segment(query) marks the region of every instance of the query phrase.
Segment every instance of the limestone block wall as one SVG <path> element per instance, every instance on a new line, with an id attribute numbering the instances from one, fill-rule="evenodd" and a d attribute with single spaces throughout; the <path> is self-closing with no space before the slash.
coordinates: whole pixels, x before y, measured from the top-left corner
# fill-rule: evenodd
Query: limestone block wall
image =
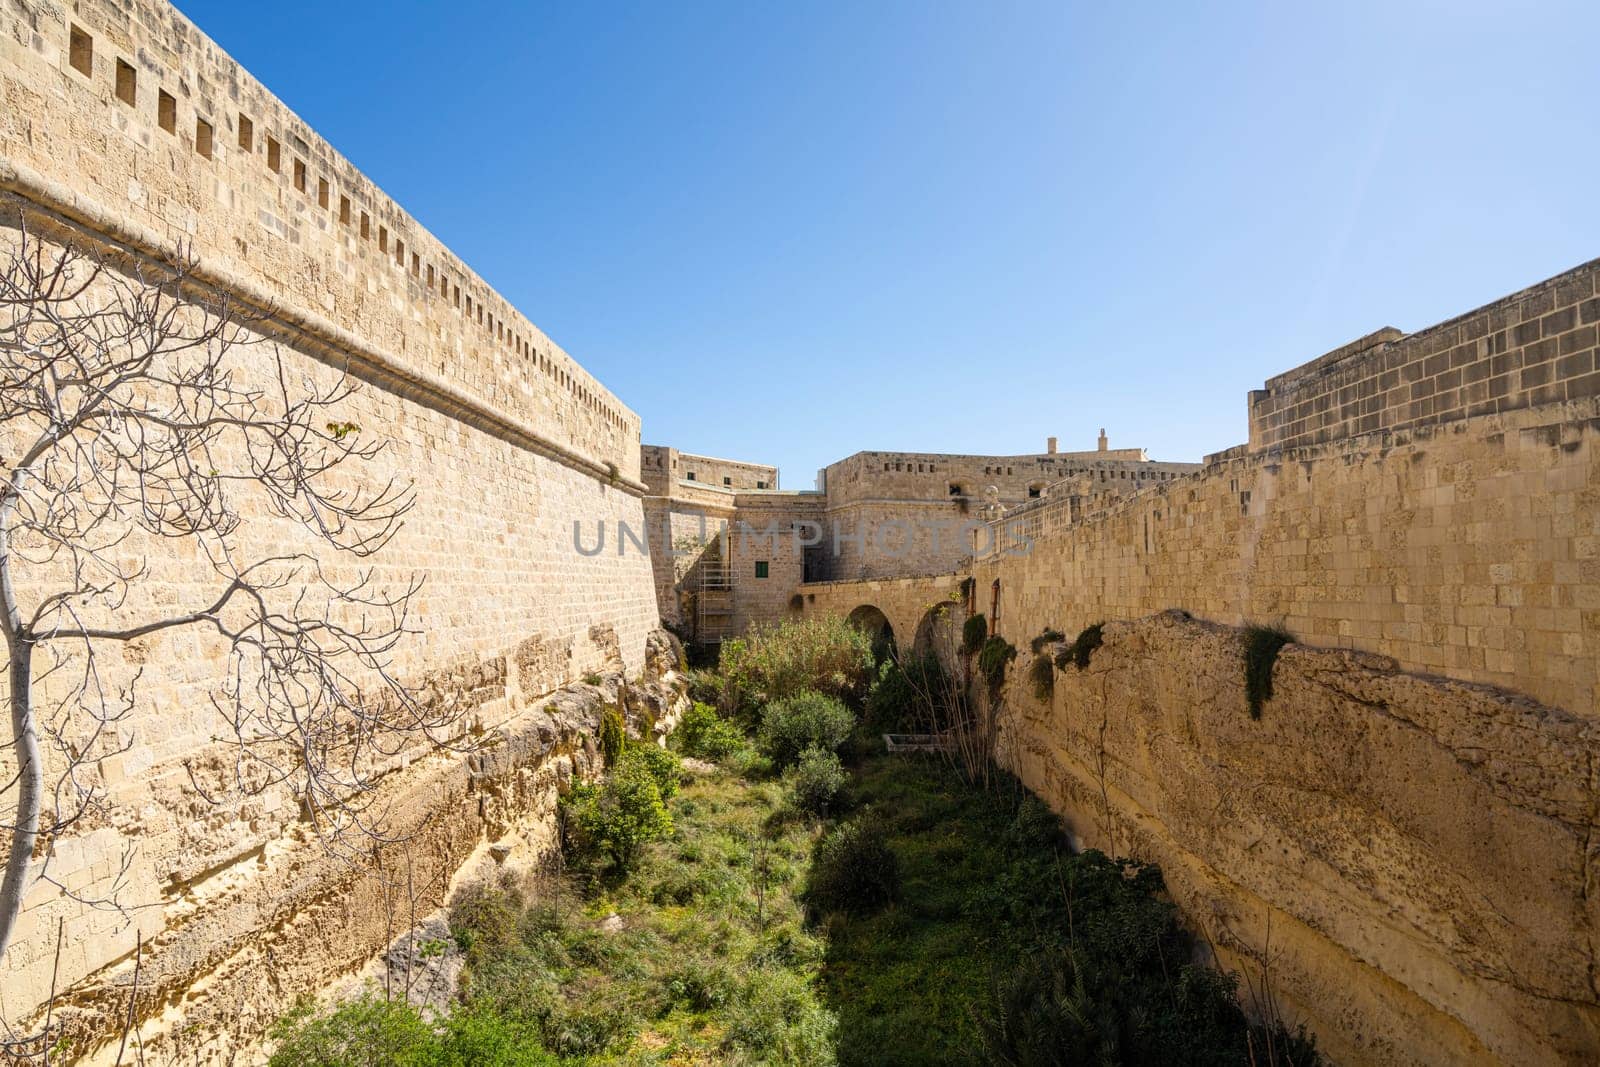
<path id="1" fill-rule="evenodd" d="M 1098 481 L 1140 484 L 1170 480 L 1198 469 L 1199 464 L 1150 462 L 1141 448 L 1104 451 L 1066 452 L 1010 456 L 988 456 L 890 452 L 859 452 L 825 468 L 821 478 L 831 506 L 888 499 L 943 500 L 966 496 L 974 507 L 983 503 L 985 487 L 992 485 L 998 489 L 1001 503 L 1012 506 L 1030 499 L 1030 489 L 1042 492 L 1053 483 L 1071 477 L 1086 475 Z"/>
<path id="2" fill-rule="evenodd" d="M 1600 260 L 1585 265 L 1439 325 L 1408 335 L 1389 327 L 1274 378 L 1251 395 L 1249 448 L 1259 451 L 1321 442 L 1384 430 L 1440 425 L 1471 417 L 1569 401 L 1589 400 L 1600 394 L 1600 366 L 1596 365 L 1600 304 L 1595 292 Z"/>
<path id="3" fill-rule="evenodd" d="M 228 278 L 236 295 L 276 307 L 303 329 L 341 344 L 352 358 L 381 362 L 416 385 L 510 423 L 568 460 L 634 482 L 639 474 L 639 418 L 165 0 L 83 0 L 69 9 L 41 0 L 6 0 L 0 17 L 0 187 L 56 203 L 65 214 L 123 239 L 187 242 L 211 276 Z"/>
<path id="4" fill-rule="evenodd" d="M 1600 796 L 1594 775 L 1600 672 L 1600 405 L 1585 399 L 1281 450 L 1225 452 L 1187 480 L 1157 486 L 1085 517 L 1052 500 L 1018 515 L 1003 548 L 973 567 L 980 610 L 997 587 L 1001 632 L 1021 648 L 1048 626 L 1068 634 L 1105 620 L 1107 642 L 1087 672 L 1061 671 L 1049 706 L 1036 705 L 1024 680 L 1008 687 L 1004 760 L 1066 815 L 1084 843 L 1160 862 L 1186 915 L 1238 965 L 1269 965 L 1278 998 L 1311 1023 L 1339 1063 L 1587 1062 L 1600 1054 L 1600 1006 L 1593 977 L 1592 840 Z M 1303 643 L 1283 653 L 1262 721 L 1252 720 L 1244 703 L 1242 640 L 1231 624 L 1281 623 Z"/>
<path id="5" fill-rule="evenodd" d="M 1156 862 L 1188 922 L 1258 991 L 1266 982 L 1289 1023 L 1308 1022 L 1333 1062 L 1353 1064 L 1588 1063 L 1600 1056 L 1600 1002 L 1593 973 L 1595 924 L 1596 736 L 1592 708 L 1577 715 L 1497 689 L 1404 672 L 1388 657 L 1292 644 L 1280 654 L 1261 719 L 1251 719 L 1244 695 L 1241 632 L 1174 612 L 1109 623 L 1087 669 L 1059 670 L 1050 700 L 1037 702 L 1026 676 L 1026 646 L 1006 685 L 1000 753 L 1028 786 L 1059 809 L 1080 845 Z M 1017 634 L 1079 618 L 1070 586 L 1051 605 L 1029 604 Z"/>
<path id="6" fill-rule="evenodd" d="M 1387 654 L 1409 669 L 1502 686 L 1575 713 L 1593 716 L 1600 703 L 1600 405 L 1592 399 L 1270 453 L 1226 455 L 1192 478 L 1154 487 L 1096 516 L 1073 523 L 1063 500 L 1026 512 L 995 555 L 976 568 L 981 588 L 999 579 L 1006 614 L 1069 631 L 1100 619 L 1133 618 L 1174 607 L 1220 623 L 1279 622 L 1309 644 Z"/>
<path id="7" fill-rule="evenodd" d="M 646 445 L 641 448 L 641 475 L 654 493 L 666 493 L 680 482 L 690 482 L 735 490 L 778 490 L 779 470 L 774 466 L 698 455 L 663 446 Z"/>
<path id="8" fill-rule="evenodd" d="M 238 369 L 242 383 L 271 372 L 264 345 L 281 352 L 290 380 L 326 383 L 347 372 L 359 387 L 343 416 L 389 446 L 374 463 L 348 470 L 351 484 L 414 483 L 417 503 L 401 532 L 367 567 L 390 589 L 424 579 L 393 667 L 431 704 L 461 711 L 464 725 L 481 732 L 520 728 L 548 693 L 594 672 L 637 677 L 658 618 L 649 554 L 577 552 L 573 525 L 643 528 L 637 418 L 166 3 L 87 0 L 74 6 L 5 0 L 0 18 L 0 254 L 14 246 L 23 218 L 36 236 L 138 254 L 167 254 L 182 241 L 200 259 L 200 279 L 263 318 Z M 105 651 L 101 661 L 113 683 L 143 669 L 136 707 L 122 726 L 130 747 L 91 768 L 108 792 L 110 816 L 47 844 L 50 872 L 67 890 L 39 881 L 0 972 L 0 1016 L 24 1020 L 52 987 L 73 1002 L 120 996 L 136 941 L 161 948 L 177 974 L 208 981 L 218 929 L 238 943 L 263 933 L 251 923 L 302 924 L 298 908 L 343 892 L 336 873 L 297 830 L 296 801 L 280 789 L 245 798 L 229 791 L 231 761 L 209 696 L 226 664 L 223 646 L 197 631 L 177 630 Z M 148 556 L 150 576 L 124 610 L 128 616 L 215 599 L 215 575 L 183 544 L 129 541 L 126 552 Z M 354 577 L 356 562 L 330 555 L 243 491 L 238 549 L 244 559 L 297 550 L 316 551 L 335 582 Z M 296 928 L 316 939 L 338 939 L 339 925 L 327 913 Z M 289 997 L 316 967 L 284 969 L 280 992 Z M 126 914 L 91 906 L 119 882 Z M 26 603 L 53 577 L 34 573 L 20 589 Z M 399 776 L 426 753 L 400 754 L 390 772 Z M 171 978 L 168 1004 L 181 1017 L 181 981 Z M 440 775 L 467 774 L 441 755 Z M 411 811 L 448 819 L 448 805 Z M 57 922 L 66 924 L 58 965 L 55 956 Z M 263 903 L 235 913 L 241 893 Z M 422 785 L 435 802 L 456 796 Z"/>

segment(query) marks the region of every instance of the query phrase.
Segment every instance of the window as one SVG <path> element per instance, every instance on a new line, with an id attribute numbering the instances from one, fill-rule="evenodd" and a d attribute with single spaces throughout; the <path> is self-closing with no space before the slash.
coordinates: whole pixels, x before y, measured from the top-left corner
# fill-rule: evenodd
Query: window
<path id="1" fill-rule="evenodd" d="M 176 126 L 176 101 L 174 97 L 162 89 L 158 94 L 158 123 L 161 129 L 171 134 L 175 134 Z"/>
<path id="2" fill-rule="evenodd" d="M 330 202 L 330 188 L 328 180 L 324 178 L 319 178 L 318 183 L 318 205 L 323 209 L 328 209 Z"/>
<path id="3" fill-rule="evenodd" d="M 764 490 L 768 488 L 767 483 L 763 481 L 756 481 L 756 488 L 759 490 Z"/>
<path id="4" fill-rule="evenodd" d="M 211 124 L 197 117 L 195 136 L 195 149 L 197 153 L 208 159 L 212 158 L 213 152 L 213 129 Z"/>
<path id="5" fill-rule="evenodd" d="M 267 141 L 267 164 L 270 170 L 276 173 L 280 171 L 280 156 L 281 146 L 276 139 L 268 134 Z"/>
<path id="6" fill-rule="evenodd" d="M 126 105 L 134 106 L 136 102 L 137 72 L 132 65 L 118 58 L 116 65 L 116 97 Z"/>
<path id="7" fill-rule="evenodd" d="M 731 477 L 725 476 L 723 479 L 723 485 L 731 487 L 732 485 L 732 481 Z"/>
<path id="8" fill-rule="evenodd" d="M 962 495 L 962 486 L 958 483 L 948 483 L 948 495 L 953 496 L 958 496 Z"/>
<path id="9" fill-rule="evenodd" d="M 367 212 L 363 211 L 360 215 L 359 233 L 361 238 L 366 239 L 370 237 L 370 218 Z"/>
<path id="10" fill-rule="evenodd" d="M 992 583 L 991 595 L 990 632 L 998 635 L 1000 627 L 1000 604 L 1001 582 L 996 578 Z"/>
<path id="11" fill-rule="evenodd" d="M 1042 493 L 1041 487 L 1037 486 L 1030 486 L 1028 490 L 1028 497 L 1031 499 L 1037 499 L 1041 497 Z"/>
<path id="12" fill-rule="evenodd" d="M 295 159 L 293 169 L 293 184 L 295 189 L 301 193 L 305 193 L 307 189 L 307 173 L 306 164 L 301 159 Z"/>
<path id="13" fill-rule="evenodd" d="M 241 112 L 238 117 L 238 143 L 240 148 L 246 152 L 253 152 L 253 122 Z"/>
<path id="14" fill-rule="evenodd" d="M 348 197 L 342 195 L 340 199 L 339 220 L 342 224 L 348 225 L 351 220 L 351 205 Z"/>
<path id="15" fill-rule="evenodd" d="M 380 225 L 379 230 L 378 243 L 380 251 L 386 253 L 388 250 L 388 232 L 385 226 Z"/>
<path id="16" fill-rule="evenodd" d="M 769 577 L 769 561 L 755 561 L 755 577 L 758 579 L 765 579 Z"/>
<path id="17" fill-rule="evenodd" d="M 71 67 L 87 77 L 92 74 L 93 45 L 91 35 L 74 24 L 70 29 L 69 44 L 69 60 Z"/>
<path id="18" fill-rule="evenodd" d="M 695 472 L 691 471 L 686 473 L 686 480 L 691 481 L 696 481 L 696 476 Z"/>

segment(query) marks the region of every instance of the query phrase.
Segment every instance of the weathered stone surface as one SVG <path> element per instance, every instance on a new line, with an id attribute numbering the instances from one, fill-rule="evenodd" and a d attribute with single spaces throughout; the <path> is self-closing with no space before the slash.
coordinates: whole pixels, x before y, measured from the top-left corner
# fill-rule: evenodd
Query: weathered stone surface
<path id="1" fill-rule="evenodd" d="M 1260 983 L 1263 959 L 1277 1000 L 1309 1023 L 1341 1062 L 1578 1062 L 1600 1051 L 1600 1009 L 1594 984 L 1591 836 L 1595 827 L 1594 723 L 1492 688 L 1399 672 L 1380 657 L 1291 645 L 1277 659 L 1272 697 L 1259 721 L 1249 717 L 1240 632 L 1170 612 L 1136 621 L 1109 623 L 1087 670 L 1059 670 L 1049 706 L 1038 705 L 1015 670 L 1001 751 L 1027 784 L 1060 808 L 1081 844 L 1159 862 L 1180 907 L 1225 956 Z"/>

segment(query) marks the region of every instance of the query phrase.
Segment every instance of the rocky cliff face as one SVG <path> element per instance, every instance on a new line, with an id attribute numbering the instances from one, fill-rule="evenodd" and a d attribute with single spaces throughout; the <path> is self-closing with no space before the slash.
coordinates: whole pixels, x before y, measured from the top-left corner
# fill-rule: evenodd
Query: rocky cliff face
<path id="1" fill-rule="evenodd" d="M 673 637 L 660 630 L 648 639 L 645 672 L 630 682 L 619 670 L 558 690 L 487 732 L 465 753 L 441 751 L 421 756 L 383 781 L 381 801 L 387 808 L 388 842 L 375 844 L 366 862 L 350 862 L 327 853 L 304 824 L 258 851 L 248 860 L 197 884 L 186 900 L 188 913 L 141 947 L 136 984 L 132 956 L 63 993 L 52 1010 L 75 1051 L 91 1053 L 85 1062 L 111 1062 L 132 995 L 140 1037 L 149 1062 L 230 1063 L 240 1052 L 257 1046 L 267 1027 L 296 1000 L 356 971 L 402 936 L 411 922 L 443 906 L 454 883 L 539 864 L 557 844 L 556 803 L 573 778 L 597 770 L 599 725 L 606 710 L 619 709 L 635 735 L 659 738 L 670 730 L 683 706 L 679 650 Z"/>
<path id="2" fill-rule="evenodd" d="M 1290 1021 L 1306 1020 L 1337 1063 L 1588 1062 L 1600 1055 L 1600 1017 L 1595 972 L 1596 728 L 1581 718 L 1493 688 L 1400 672 L 1386 657 L 1289 645 L 1275 662 L 1272 696 L 1256 721 L 1246 707 L 1242 632 L 1170 612 L 1135 621 L 1109 623 L 1087 669 L 1060 669 L 1047 704 L 1031 697 L 1022 659 L 1012 673 L 1001 753 L 1027 784 L 1061 810 L 1081 844 L 1160 863 L 1176 902 L 1228 965 L 1242 970 L 1255 997 L 1266 987 Z"/>

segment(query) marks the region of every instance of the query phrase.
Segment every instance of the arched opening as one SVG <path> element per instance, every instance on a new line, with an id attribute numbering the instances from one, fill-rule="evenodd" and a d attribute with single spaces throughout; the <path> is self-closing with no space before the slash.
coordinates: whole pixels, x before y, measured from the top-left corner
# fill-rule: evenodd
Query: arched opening
<path id="1" fill-rule="evenodd" d="M 962 613 L 954 602 L 946 602 L 931 607 L 920 620 L 915 633 L 912 649 L 913 654 L 918 660 L 937 655 L 946 668 L 950 667 L 961 641 Z"/>
<path id="2" fill-rule="evenodd" d="M 871 641 L 875 663 L 886 659 L 897 655 L 893 628 L 886 616 L 881 610 L 871 605 L 862 605 L 853 610 L 848 617 L 850 624 L 865 633 Z"/>

